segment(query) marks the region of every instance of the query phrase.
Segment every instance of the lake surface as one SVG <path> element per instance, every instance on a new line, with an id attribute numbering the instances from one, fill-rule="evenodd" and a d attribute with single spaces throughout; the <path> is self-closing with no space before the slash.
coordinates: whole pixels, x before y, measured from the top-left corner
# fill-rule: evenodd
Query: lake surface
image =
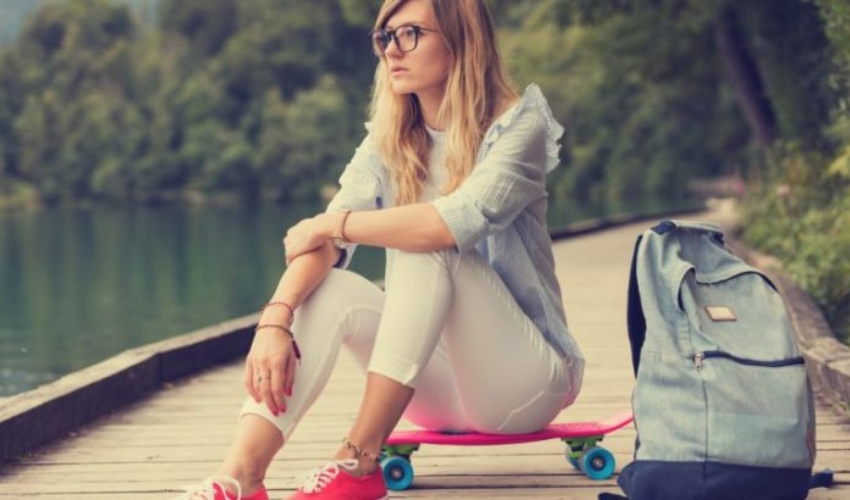
<path id="1" fill-rule="evenodd" d="M 317 206 L 290 207 L 275 205 L 229 207 L 183 206 L 71 209 L 57 209 L 38 212 L 0 214 L 0 397 L 19 393 L 95 363 L 124 350 L 163 339 L 256 311 L 270 296 L 284 268 L 281 238 L 290 225 L 318 210 Z M 372 279 L 383 278 L 383 250 L 361 247 L 355 256 L 353 269 Z M 597 216 L 605 210 L 584 210 L 562 205 L 550 206 L 550 224 L 555 227 Z"/>

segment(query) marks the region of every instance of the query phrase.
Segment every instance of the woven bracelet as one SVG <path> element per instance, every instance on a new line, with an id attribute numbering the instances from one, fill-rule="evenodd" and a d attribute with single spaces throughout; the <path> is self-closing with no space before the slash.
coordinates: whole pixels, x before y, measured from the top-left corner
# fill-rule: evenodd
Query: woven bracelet
<path id="1" fill-rule="evenodd" d="M 290 319 L 289 323 L 290 327 L 294 321 L 294 308 L 288 303 L 284 301 L 273 301 L 265 304 L 260 310 L 261 313 L 266 309 L 270 307 L 277 306 L 281 306 L 285 308 L 289 311 L 290 315 Z"/>

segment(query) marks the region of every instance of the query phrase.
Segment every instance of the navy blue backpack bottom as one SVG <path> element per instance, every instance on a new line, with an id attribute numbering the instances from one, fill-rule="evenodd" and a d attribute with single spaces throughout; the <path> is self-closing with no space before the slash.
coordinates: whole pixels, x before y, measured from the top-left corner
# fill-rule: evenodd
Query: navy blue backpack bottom
<path id="1" fill-rule="evenodd" d="M 731 500 L 735 499 L 748 500 L 802 500 L 807 497 L 810 485 L 811 469 L 777 468 L 746 466 L 709 462 L 676 462 L 640 460 L 630 464 L 623 469 L 618 479 L 618 484 L 630 500 Z"/>

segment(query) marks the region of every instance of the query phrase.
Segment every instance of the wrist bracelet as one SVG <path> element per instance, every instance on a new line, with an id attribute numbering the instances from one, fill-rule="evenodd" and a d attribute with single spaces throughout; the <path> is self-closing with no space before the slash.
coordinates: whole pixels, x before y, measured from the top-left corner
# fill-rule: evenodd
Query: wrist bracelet
<path id="1" fill-rule="evenodd" d="M 301 353 L 296 340 L 293 332 L 287 328 L 281 325 L 275 324 L 260 324 L 255 327 L 255 332 L 265 328 L 271 328 L 281 330 L 287 334 L 290 338 L 296 358 L 300 363 L 301 357 Z"/>
<path id="2" fill-rule="evenodd" d="M 260 310 L 262 313 L 266 308 L 274 306 L 282 306 L 288 310 L 290 314 L 289 325 L 291 326 L 294 321 L 294 308 L 288 303 L 284 301 L 273 301 L 264 305 Z"/>
<path id="3" fill-rule="evenodd" d="M 341 212 L 341 216 L 333 234 L 331 238 L 332 240 L 341 244 L 347 245 L 351 243 L 348 239 L 345 234 L 345 225 L 348 217 L 351 213 L 351 209 L 346 209 Z"/>

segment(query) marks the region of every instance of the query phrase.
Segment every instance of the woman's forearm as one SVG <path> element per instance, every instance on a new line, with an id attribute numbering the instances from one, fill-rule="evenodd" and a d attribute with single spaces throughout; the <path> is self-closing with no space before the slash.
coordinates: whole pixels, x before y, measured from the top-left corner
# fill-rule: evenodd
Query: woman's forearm
<path id="1" fill-rule="evenodd" d="M 333 266 L 339 258 L 339 252 L 329 241 L 315 250 L 300 256 L 291 262 L 282 276 L 269 302 L 284 302 L 296 310 L 312 292 L 325 278 Z M 285 307 L 265 309 L 261 322 L 274 322 L 286 324 L 290 322 L 289 312 Z"/>
<path id="2" fill-rule="evenodd" d="M 413 252 L 426 252 L 455 247 L 455 241 L 442 217 L 430 203 L 420 203 L 379 210 L 353 212 L 347 217 L 344 227 L 344 235 L 349 241 L 359 244 L 398 249 Z M 336 230 L 340 219 L 340 214 L 331 214 L 335 225 L 331 225 L 331 235 Z"/>

